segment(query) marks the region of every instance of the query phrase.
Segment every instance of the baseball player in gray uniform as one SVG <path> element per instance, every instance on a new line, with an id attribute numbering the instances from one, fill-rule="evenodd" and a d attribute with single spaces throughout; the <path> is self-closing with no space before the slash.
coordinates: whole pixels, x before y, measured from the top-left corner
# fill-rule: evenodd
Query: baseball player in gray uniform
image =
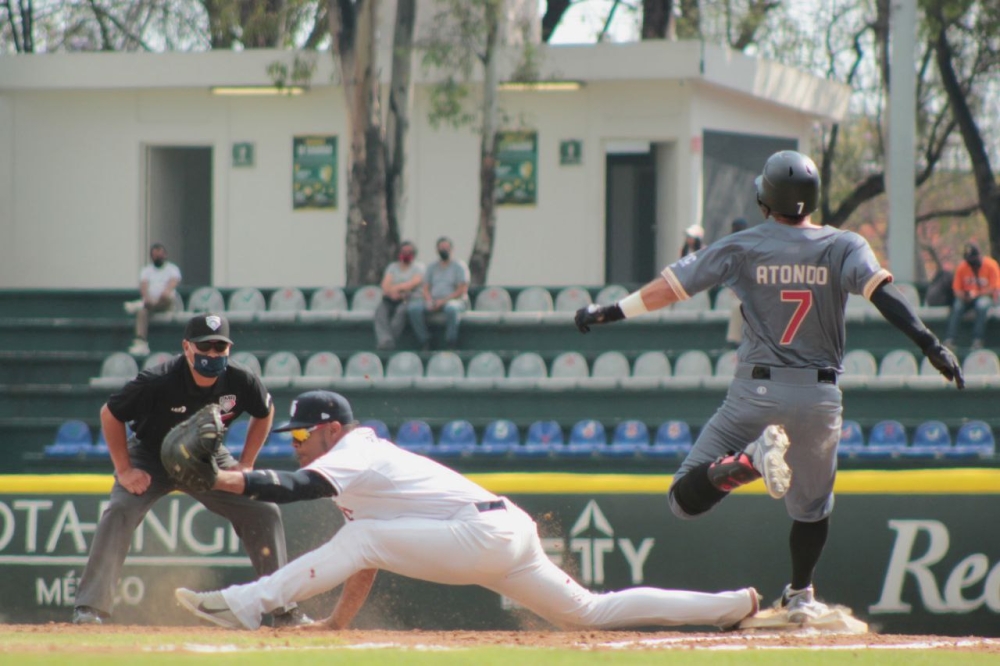
<path id="1" fill-rule="evenodd" d="M 867 241 L 856 233 L 815 225 L 809 216 L 817 207 L 820 185 L 817 167 L 810 158 L 792 150 L 772 154 L 755 182 L 758 201 L 765 223 L 728 236 L 666 267 L 659 277 L 617 303 L 606 306 L 591 305 L 576 312 L 577 327 L 585 334 L 591 325 L 612 322 L 661 308 L 719 284 L 732 288 L 742 303 L 743 333 L 735 376 L 724 403 L 702 430 L 692 450 L 675 475 L 669 494 L 670 509 L 680 518 L 694 518 L 709 511 L 733 489 L 762 477 L 771 497 L 784 499 L 792 524 L 790 540 L 792 576 L 778 603 L 788 609 L 789 621 L 802 623 L 826 613 L 827 607 L 815 599 L 812 578 L 827 538 L 842 420 L 842 395 L 837 383 L 845 347 L 844 311 L 848 294 L 859 294 L 870 300 L 888 321 L 912 339 L 940 372 L 960 388 L 965 385 L 957 358 L 930 332 L 893 284 L 891 274 L 880 266 Z"/>

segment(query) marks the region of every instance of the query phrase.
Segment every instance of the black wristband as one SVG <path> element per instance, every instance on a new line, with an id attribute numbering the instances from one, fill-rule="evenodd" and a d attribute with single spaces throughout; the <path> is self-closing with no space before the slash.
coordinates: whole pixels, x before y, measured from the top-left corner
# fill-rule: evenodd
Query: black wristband
<path id="1" fill-rule="evenodd" d="M 625 316 L 623 311 L 618 303 L 616 303 L 603 307 L 604 322 L 613 322 L 625 319 Z"/>

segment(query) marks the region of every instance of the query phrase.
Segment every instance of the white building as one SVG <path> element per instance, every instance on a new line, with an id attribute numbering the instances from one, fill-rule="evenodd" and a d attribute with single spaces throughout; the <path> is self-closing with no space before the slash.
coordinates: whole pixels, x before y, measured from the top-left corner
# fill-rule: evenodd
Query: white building
<path id="1" fill-rule="evenodd" d="M 134 288 L 150 242 L 164 240 L 190 285 L 277 287 L 343 285 L 348 141 L 342 92 L 329 54 L 320 54 L 309 91 L 294 97 L 224 96 L 212 93 L 214 86 L 269 86 L 268 64 L 291 61 L 294 54 L 282 50 L 180 54 L 56 54 L 0 58 L 0 288 Z M 523 176 L 537 187 L 535 204 L 500 207 L 489 283 L 504 285 L 557 285 L 644 281 L 679 254 L 683 228 L 695 222 L 705 225 L 708 241 L 726 233 L 733 216 L 758 221 L 751 181 L 771 151 L 788 146 L 808 151 L 814 123 L 840 119 L 847 109 L 849 89 L 789 68 L 697 42 L 648 42 L 542 48 L 543 78 L 579 83 L 570 90 L 508 91 L 500 97 L 512 129 L 537 133 L 537 161 Z M 471 130 L 433 129 L 427 121 L 428 79 L 417 66 L 407 168 L 407 196 L 401 236 L 416 241 L 421 259 L 431 260 L 437 236 L 452 236 L 459 256 L 469 255 L 478 215 L 478 140 Z M 293 139 L 304 134 L 338 136 L 336 209 L 293 210 Z M 252 147 L 252 166 L 235 166 L 233 151 Z M 579 164 L 560 163 L 562 150 L 581 149 Z"/>

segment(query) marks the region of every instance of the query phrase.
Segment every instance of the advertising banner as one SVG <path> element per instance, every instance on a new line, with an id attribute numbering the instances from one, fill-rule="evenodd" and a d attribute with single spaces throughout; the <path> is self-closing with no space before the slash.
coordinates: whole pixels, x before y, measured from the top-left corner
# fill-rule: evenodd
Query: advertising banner
<path id="1" fill-rule="evenodd" d="M 525 131 L 509 131 L 497 133 L 496 166 L 496 199 L 498 205 L 533 205 L 537 203 L 537 133 Z"/>
<path id="2" fill-rule="evenodd" d="M 338 149 L 337 136 L 295 136 L 293 140 L 293 210 L 316 209 L 337 209 L 337 188 L 338 178 L 337 161 Z"/>

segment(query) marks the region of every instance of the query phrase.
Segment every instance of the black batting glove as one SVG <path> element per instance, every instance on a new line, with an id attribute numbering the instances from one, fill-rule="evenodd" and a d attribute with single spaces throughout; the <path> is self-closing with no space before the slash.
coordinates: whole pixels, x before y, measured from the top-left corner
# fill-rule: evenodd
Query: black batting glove
<path id="1" fill-rule="evenodd" d="M 961 367 L 957 358 L 953 352 L 939 342 L 935 341 L 934 343 L 924 348 L 923 352 L 933 366 L 947 379 L 955 382 L 958 389 L 964 388 L 965 384 Z"/>
<path id="2" fill-rule="evenodd" d="M 601 306 L 594 304 L 589 305 L 576 311 L 574 320 L 578 330 L 582 333 L 588 333 L 590 330 L 590 325 L 608 323 L 620 320 L 626 318 L 619 305 L 616 303 L 608 306 Z"/>

